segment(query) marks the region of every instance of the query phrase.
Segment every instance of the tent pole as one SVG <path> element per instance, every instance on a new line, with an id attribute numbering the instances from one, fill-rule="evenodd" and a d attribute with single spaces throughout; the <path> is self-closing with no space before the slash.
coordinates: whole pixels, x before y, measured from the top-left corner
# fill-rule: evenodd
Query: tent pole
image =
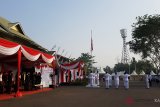
<path id="1" fill-rule="evenodd" d="M 17 91 L 15 97 L 21 97 L 22 95 L 22 94 L 19 89 L 20 85 L 20 79 L 21 65 L 21 53 L 22 55 L 21 51 L 21 47 L 18 51 L 18 60 L 17 73 Z"/>

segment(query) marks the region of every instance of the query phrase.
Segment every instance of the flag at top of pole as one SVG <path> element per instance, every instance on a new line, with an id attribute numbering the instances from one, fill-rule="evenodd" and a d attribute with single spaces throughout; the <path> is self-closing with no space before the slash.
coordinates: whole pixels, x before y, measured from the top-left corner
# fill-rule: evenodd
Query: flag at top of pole
<path id="1" fill-rule="evenodd" d="M 91 54 L 93 50 L 93 45 L 92 34 L 92 29 L 91 32 Z"/>

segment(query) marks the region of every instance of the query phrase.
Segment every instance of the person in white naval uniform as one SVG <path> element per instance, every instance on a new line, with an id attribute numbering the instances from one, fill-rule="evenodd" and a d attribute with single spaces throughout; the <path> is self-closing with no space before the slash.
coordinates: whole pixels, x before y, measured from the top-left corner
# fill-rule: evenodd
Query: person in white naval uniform
<path id="1" fill-rule="evenodd" d="M 112 87 L 112 75 L 110 75 L 109 80 L 109 86 Z"/>
<path id="2" fill-rule="evenodd" d="M 109 81 L 110 75 L 107 71 L 105 75 L 104 74 L 105 82 L 106 89 L 109 89 Z"/>
<path id="3" fill-rule="evenodd" d="M 92 70 L 89 75 L 89 84 L 92 88 L 93 84 L 93 75 Z"/>
<path id="4" fill-rule="evenodd" d="M 91 71 L 88 76 L 88 83 L 87 87 L 91 87 L 92 82 L 91 78 L 92 79 L 91 75 L 92 71 Z"/>
<path id="5" fill-rule="evenodd" d="M 149 76 L 146 72 L 145 76 L 145 80 L 146 88 L 149 89 L 150 88 L 149 81 Z"/>
<path id="6" fill-rule="evenodd" d="M 128 75 L 126 71 L 124 74 L 124 85 L 125 89 L 129 89 L 129 79 L 128 79 L 130 75 L 129 74 Z"/>
<path id="7" fill-rule="evenodd" d="M 96 86 L 95 80 L 96 76 L 95 73 L 92 73 L 92 82 L 93 86 L 92 84 L 93 87 Z"/>
<path id="8" fill-rule="evenodd" d="M 149 86 L 152 87 L 152 76 L 150 72 L 148 76 L 149 80 Z"/>
<path id="9" fill-rule="evenodd" d="M 100 85 L 99 82 L 99 76 L 98 69 L 96 74 L 95 72 L 96 77 L 95 75 L 96 79 L 96 85 L 99 86 Z"/>
<path id="10" fill-rule="evenodd" d="M 115 88 L 118 89 L 119 85 L 119 74 L 118 76 L 117 72 L 115 72 L 114 79 L 115 84 Z"/>

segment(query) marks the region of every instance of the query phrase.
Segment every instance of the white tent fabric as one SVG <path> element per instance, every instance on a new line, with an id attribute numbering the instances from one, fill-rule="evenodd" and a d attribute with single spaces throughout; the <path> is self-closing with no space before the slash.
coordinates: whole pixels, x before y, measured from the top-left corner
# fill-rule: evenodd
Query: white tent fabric
<path id="1" fill-rule="evenodd" d="M 98 73 L 101 74 L 105 74 L 105 71 L 100 68 L 99 70 L 98 68 Z"/>
<path id="2" fill-rule="evenodd" d="M 152 75 L 157 75 L 152 71 L 149 73 Z"/>
<path id="3" fill-rule="evenodd" d="M 138 75 L 145 75 L 145 72 L 143 71 Z"/>
<path id="4" fill-rule="evenodd" d="M 136 71 L 135 70 L 129 75 L 137 75 Z"/>

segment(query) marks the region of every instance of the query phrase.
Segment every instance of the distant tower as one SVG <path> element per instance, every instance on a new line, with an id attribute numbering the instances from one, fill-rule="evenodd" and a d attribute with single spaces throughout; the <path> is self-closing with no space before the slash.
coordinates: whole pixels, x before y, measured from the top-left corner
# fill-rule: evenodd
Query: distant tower
<path id="1" fill-rule="evenodd" d="M 129 56 L 127 48 L 126 40 L 127 34 L 127 30 L 125 29 L 121 29 L 120 31 L 122 39 L 123 39 L 123 45 L 122 52 L 121 63 L 125 63 L 124 64 L 128 63 L 129 60 Z"/>

